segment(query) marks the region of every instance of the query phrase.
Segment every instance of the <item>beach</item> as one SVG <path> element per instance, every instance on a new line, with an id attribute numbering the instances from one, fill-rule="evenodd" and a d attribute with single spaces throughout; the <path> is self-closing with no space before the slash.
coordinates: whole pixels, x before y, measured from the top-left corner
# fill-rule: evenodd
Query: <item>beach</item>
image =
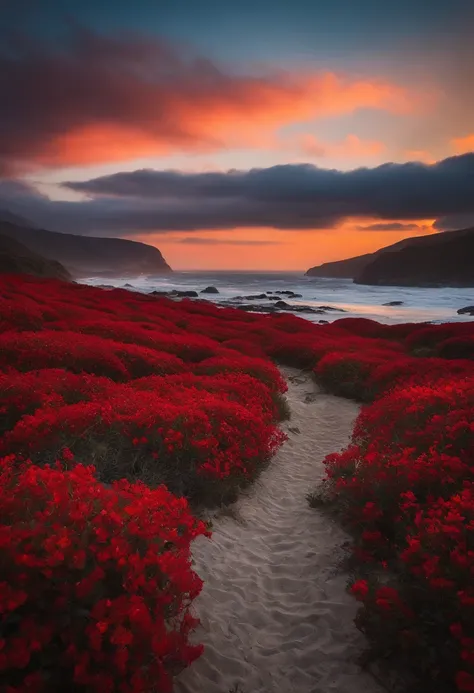
<path id="1" fill-rule="evenodd" d="M 358 406 L 353 402 L 322 393 L 309 375 L 287 367 L 284 371 L 289 387 L 287 395 L 292 418 L 282 426 L 289 438 L 252 488 L 223 515 L 214 518 L 212 539 L 198 538 L 193 548 L 196 570 L 204 581 L 204 587 L 194 606 L 202 625 L 196 634 L 205 647 L 203 656 L 179 677 L 175 685 L 176 693 L 297 693 L 378 693 L 382 690 L 373 678 L 358 666 L 357 659 L 367 643 L 353 623 L 358 603 L 346 591 L 347 578 L 340 566 L 347 537 L 342 529 L 323 513 L 310 508 L 306 499 L 324 473 L 322 461 L 326 455 L 347 445 Z"/>

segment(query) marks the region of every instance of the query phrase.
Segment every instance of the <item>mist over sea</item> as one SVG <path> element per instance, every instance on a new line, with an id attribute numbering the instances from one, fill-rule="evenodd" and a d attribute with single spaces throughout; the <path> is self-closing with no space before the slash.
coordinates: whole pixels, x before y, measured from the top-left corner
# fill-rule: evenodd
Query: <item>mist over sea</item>
<path id="1" fill-rule="evenodd" d="M 111 285 L 147 293 L 154 291 L 193 290 L 199 292 L 207 286 L 215 286 L 220 294 L 203 294 L 201 298 L 217 303 L 226 302 L 238 296 L 290 290 L 303 296 L 294 300 L 281 296 L 289 304 L 303 304 L 316 308 L 323 305 L 344 309 L 347 313 L 299 314 L 303 318 L 315 322 L 323 319 L 331 322 L 341 317 L 364 317 L 388 323 L 474 320 L 474 317 L 456 314 L 459 308 L 474 304 L 474 288 L 438 288 L 386 287 L 357 285 L 348 279 L 332 279 L 309 277 L 297 272 L 275 272 L 199 271 L 176 271 L 169 275 L 141 277 L 90 277 L 81 281 L 94 285 Z M 390 301 L 403 301 L 401 306 L 383 306 Z M 270 304 L 270 301 L 261 300 L 252 302 L 257 305 Z"/>

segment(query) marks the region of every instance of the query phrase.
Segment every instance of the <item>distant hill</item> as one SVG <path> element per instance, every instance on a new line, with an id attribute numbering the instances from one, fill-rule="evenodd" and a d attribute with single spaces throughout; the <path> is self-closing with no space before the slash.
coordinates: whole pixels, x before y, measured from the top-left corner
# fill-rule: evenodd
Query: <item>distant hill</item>
<path id="1" fill-rule="evenodd" d="M 468 266 L 463 269 L 463 258 L 459 257 L 459 269 L 443 270 L 436 262 L 436 257 L 444 253 L 444 248 L 449 246 L 449 253 L 453 255 L 467 253 L 474 234 L 474 229 L 464 229 L 455 231 L 443 232 L 405 239 L 372 253 L 325 264 L 311 268 L 306 272 L 306 276 L 341 278 L 352 278 L 357 283 L 366 284 L 420 286 L 433 285 L 471 286 L 474 280 L 469 278 L 470 274 Z M 415 256 L 417 267 L 411 268 L 410 264 Z"/>
<path id="2" fill-rule="evenodd" d="M 310 268 L 305 274 L 307 276 L 333 278 L 347 278 L 351 279 L 358 275 L 365 267 L 369 263 L 372 261 L 375 254 L 371 253 L 343 260 L 324 263 L 318 266 Z"/>
<path id="3" fill-rule="evenodd" d="M 33 251 L 61 263 L 76 277 L 95 275 L 104 276 L 150 274 L 159 274 L 168 273 L 172 271 L 157 248 L 143 243 L 123 239 L 83 236 L 54 232 L 25 225 L 6 220 L 0 222 L 0 232 L 17 240 Z"/>
<path id="4" fill-rule="evenodd" d="M 378 254 L 354 279 L 355 283 L 373 285 L 412 286 L 426 286 L 474 287 L 474 228 L 451 232 L 443 232 L 427 238 L 413 239 L 418 242 L 407 245 L 398 250 Z"/>
<path id="5" fill-rule="evenodd" d="M 70 281 L 72 276 L 69 273 L 59 262 L 47 259 L 29 249 L 23 244 L 8 236 L 0 234 L 0 274 L 11 273 L 29 274 L 41 278 L 55 278 Z"/>
<path id="6" fill-rule="evenodd" d="M 326 277 L 335 278 L 355 278 L 379 255 L 386 252 L 391 252 L 400 250 L 406 245 L 417 241 L 421 238 L 425 240 L 429 238 L 433 238 L 439 234 L 429 236 L 421 237 L 413 237 L 408 239 L 404 239 L 393 244 L 382 248 L 374 252 L 342 260 L 322 264 L 311 268 L 306 272 L 306 276 Z"/>
<path id="7" fill-rule="evenodd" d="M 36 226 L 31 221 L 14 213 L 9 210 L 0 207 L 0 221 L 4 221 L 26 227 L 34 228 Z"/>

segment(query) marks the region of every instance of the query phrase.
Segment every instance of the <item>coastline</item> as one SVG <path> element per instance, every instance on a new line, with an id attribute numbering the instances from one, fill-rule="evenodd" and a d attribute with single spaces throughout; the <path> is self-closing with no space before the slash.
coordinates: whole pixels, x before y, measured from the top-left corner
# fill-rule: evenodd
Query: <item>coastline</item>
<path id="1" fill-rule="evenodd" d="M 310 278 L 296 272 L 183 272 L 175 271 L 172 275 L 152 277 L 116 277 L 114 281 L 109 277 L 97 277 L 83 278 L 81 282 L 95 286 L 106 284 L 146 293 L 154 291 L 193 290 L 202 298 L 218 304 L 231 301 L 237 308 L 240 302 L 232 300 L 237 296 L 261 294 L 267 291 L 289 290 L 301 295 L 301 298 L 294 299 L 283 297 L 288 304 L 303 304 L 313 309 L 328 305 L 346 311 L 345 317 L 369 318 L 387 324 L 411 322 L 454 322 L 470 320 L 470 316 L 458 316 L 457 310 L 474 302 L 473 291 L 468 289 L 437 289 L 397 287 L 378 287 L 357 285 L 348 280 Z M 341 316 L 328 310 L 326 314 L 299 314 L 306 320 L 316 323 L 321 319 L 332 322 Z M 215 286 L 220 292 L 216 295 L 199 293 L 208 286 Z M 399 306 L 383 306 L 395 300 L 403 303 Z M 257 306 L 259 301 L 253 301 Z"/>

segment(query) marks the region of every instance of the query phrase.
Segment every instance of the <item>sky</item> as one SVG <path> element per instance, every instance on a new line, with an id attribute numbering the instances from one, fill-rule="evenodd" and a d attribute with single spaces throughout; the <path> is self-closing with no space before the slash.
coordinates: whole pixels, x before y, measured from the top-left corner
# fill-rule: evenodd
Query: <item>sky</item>
<path id="1" fill-rule="evenodd" d="M 158 246 L 174 269 L 272 269 L 304 270 L 314 265 L 372 251 L 404 238 L 474 225 L 474 3 L 470 0 L 239 0 L 106 0 L 0 0 L 0 206 L 44 227 L 63 232 L 130 238 Z"/>

